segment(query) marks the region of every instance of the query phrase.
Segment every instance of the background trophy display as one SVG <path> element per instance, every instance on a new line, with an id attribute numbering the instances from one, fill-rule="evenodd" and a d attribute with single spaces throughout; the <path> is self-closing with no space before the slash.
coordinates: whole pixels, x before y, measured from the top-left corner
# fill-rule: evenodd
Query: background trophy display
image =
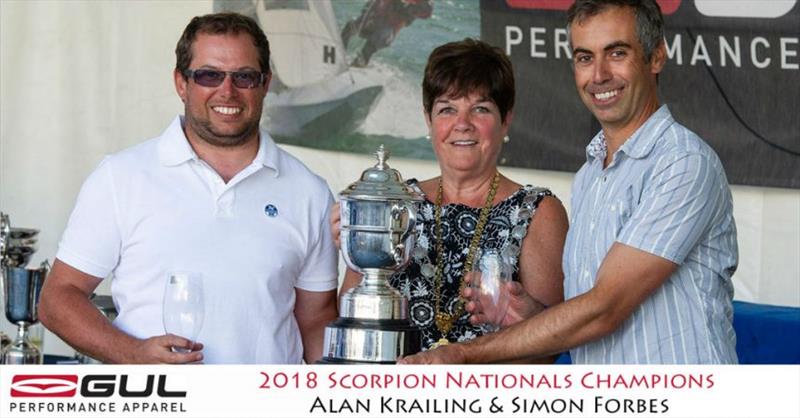
<path id="1" fill-rule="evenodd" d="M 405 184 L 399 173 L 387 165 L 388 153 L 381 145 L 376 154 L 379 163 L 363 172 L 361 178 L 340 193 L 341 226 L 340 239 L 343 257 L 350 268 L 363 274 L 361 283 L 341 296 L 339 318 L 325 328 L 322 363 L 395 363 L 397 357 L 417 353 L 420 349 L 420 331 L 408 321 L 408 304 L 406 299 L 388 283 L 389 276 L 407 266 L 415 243 L 416 210 L 414 203 L 423 200 L 421 196 Z"/>
<path id="2" fill-rule="evenodd" d="M 27 331 L 30 326 L 38 322 L 38 305 L 40 291 L 49 269 L 47 261 L 43 262 L 38 269 L 25 268 L 36 249 L 36 237 L 39 231 L 34 229 L 20 228 L 12 228 L 8 216 L 0 212 L 0 262 L 2 269 L 3 298 L 5 307 L 5 314 L 7 319 L 18 326 L 17 338 L 3 346 L 0 356 L 3 364 L 41 364 L 43 360 L 43 352 L 28 340 Z"/>

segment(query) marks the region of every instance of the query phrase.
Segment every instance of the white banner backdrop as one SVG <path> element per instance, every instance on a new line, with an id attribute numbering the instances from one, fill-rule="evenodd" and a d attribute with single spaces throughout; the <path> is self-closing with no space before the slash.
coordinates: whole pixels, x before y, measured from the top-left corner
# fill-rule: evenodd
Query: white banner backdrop
<path id="1" fill-rule="evenodd" d="M 39 251 L 31 262 L 54 258 L 58 242 L 82 182 L 103 156 L 159 134 L 183 107 L 175 94 L 172 78 L 175 45 L 190 17 L 211 12 L 212 1 L 4 1 L 0 1 L 0 211 L 10 214 L 13 225 L 41 228 Z M 734 277 L 736 299 L 770 304 L 800 306 L 800 190 L 733 186 L 735 213 L 739 233 L 740 267 Z M 359 177 L 362 170 L 374 164 L 373 157 L 292 147 L 285 147 L 327 180 L 335 193 Z M 549 186 L 568 207 L 571 174 L 507 168 L 502 171 L 518 182 Z M 439 174 L 435 162 L 393 159 L 391 164 L 407 177 L 428 178 Z M 71 355 L 73 350 L 47 334 L 45 352 Z M 8 334 L 12 329 L 10 322 L 0 321 Z M 108 292 L 104 284 L 100 292 Z"/>

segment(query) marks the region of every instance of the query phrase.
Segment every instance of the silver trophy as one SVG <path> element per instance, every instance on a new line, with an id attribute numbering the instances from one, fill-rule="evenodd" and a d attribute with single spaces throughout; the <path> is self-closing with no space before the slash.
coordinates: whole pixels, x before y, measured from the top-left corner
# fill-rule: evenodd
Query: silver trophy
<path id="1" fill-rule="evenodd" d="M 408 321 L 408 302 L 400 293 L 389 285 L 388 280 L 392 274 L 404 268 L 409 262 L 415 240 L 416 209 L 414 204 L 424 198 L 404 183 L 398 171 L 390 168 L 386 163 L 388 153 L 381 145 L 376 154 L 379 163 L 363 172 L 360 180 L 352 184 L 340 193 L 341 227 L 341 251 L 349 268 L 364 274 L 361 283 L 341 296 L 339 318 L 325 328 L 322 363 L 395 363 L 397 357 L 417 353 L 420 349 L 420 331 Z"/>
<path id="2" fill-rule="evenodd" d="M 12 228 L 7 215 L 0 213 L 0 262 L 2 266 L 2 282 L 4 293 L 5 314 L 7 319 L 18 326 L 17 339 L 4 344 L 0 353 L 0 358 L 4 364 L 41 364 L 43 360 L 43 353 L 27 338 L 27 331 L 30 326 L 38 322 L 38 305 L 40 292 L 49 268 L 47 261 L 43 262 L 38 269 L 30 269 L 25 267 L 36 250 L 36 237 L 39 230 L 23 228 Z"/>

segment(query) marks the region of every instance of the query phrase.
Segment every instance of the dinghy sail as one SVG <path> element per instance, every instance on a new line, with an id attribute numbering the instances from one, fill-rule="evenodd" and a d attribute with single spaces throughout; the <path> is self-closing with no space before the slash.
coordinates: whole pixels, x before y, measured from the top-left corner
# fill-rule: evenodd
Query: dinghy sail
<path id="1" fill-rule="evenodd" d="M 265 127 L 272 135 L 289 137 L 303 135 L 326 136 L 333 134 L 355 131 L 372 109 L 383 90 L 381 84 L 369 77 L 366 72 L 353 69 L 349 67 L 331 3 L 327 0 L 262 0 L 256 3 L 256 15 L 270 42 L 273 76 L 265 107 Z"/>

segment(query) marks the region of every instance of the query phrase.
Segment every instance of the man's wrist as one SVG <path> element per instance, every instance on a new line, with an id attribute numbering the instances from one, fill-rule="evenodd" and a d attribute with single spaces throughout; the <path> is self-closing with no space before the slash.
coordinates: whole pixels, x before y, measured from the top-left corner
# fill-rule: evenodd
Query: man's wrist
<path id="1" fill-rule="evenodd" d="M 482 353 L 487 352 L 486 347 L 487 345 L 491 345 L 491 341 L 495 338 L 495 333 L 486 335 L 461 344 L 457 344 L 453 345 L 459 350 L 457 354 L 462 364 L 486 364 L 494 361 Z"/>

